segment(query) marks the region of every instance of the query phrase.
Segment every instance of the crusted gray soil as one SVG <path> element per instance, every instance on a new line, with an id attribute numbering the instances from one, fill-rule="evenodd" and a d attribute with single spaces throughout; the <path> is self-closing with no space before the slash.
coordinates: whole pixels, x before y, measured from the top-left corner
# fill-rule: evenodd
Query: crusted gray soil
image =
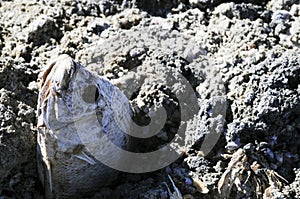
<path id="1" fill-rule="evenodd" d="M 194 0 L 161 0 L 147 1 L 143 0 L 56 1 L 0 1 L 0 167 L 0 198 L 43 198 L 43 190 L 38 178 L 36 163 L 36 111 L 39 80 L 48 60 L 63 53 L 68 54 L 93 71 L 108 78 L 125 93 L 133 105 L 135 114 L 133 119 L 140 125 L 147 125 L 160 107 L 166 109 L 166 122 L 154 137 L 134 140 L 135 146 L 132 150 L 136 152 L 154 151 L 172 140 L 180 129 L 181 122 L 187 125 L 182 137 L 184 153 L 179 159 L 167 167 L 151 173 L 137 174 L 122 173 L 116 182 L 108 187 L 101 188 L 92 198 L 146 198 L 170 198 L 174 191 L 172 180 L 184 198 L 300 198 L 300 48 L 300 0 L 279 1 L 275 0 L 265 1 L 248 0 L 244 1 Z M 232 185 L 230 189 L 218 190 L 218 185 L 230 167 L 230 155 L 241 148 L 247 153 L 247 159 L 244 165 L 251 165 L 249 179 L 256 179 L 267 186 L 263 188 L 261 195 L 257 194 L 250 181 L 243 181 L 241 186 L 229 180 Z M 283 184 L 275 189 L 270 180 L 264 179 L 261 173 L 266 170 L 273 171 L 285 179 L 276 178 Z M 262 167 L 256 170 L 252 166 L 257 163 Z M 264 191 L 270 186 L 271 193 Z M 192 92 L 184 93 L 190 88 Z"/>

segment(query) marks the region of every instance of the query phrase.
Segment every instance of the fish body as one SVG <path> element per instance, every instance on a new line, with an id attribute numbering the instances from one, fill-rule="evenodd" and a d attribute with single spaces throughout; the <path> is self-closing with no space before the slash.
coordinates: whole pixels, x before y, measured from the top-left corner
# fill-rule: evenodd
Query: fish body
<path id="1" fill-rule="evenodd" d="M 123 164 L 122 154 L 118 151 L 112 151 L 108 144 L 107 139 L 115 145 L 122 149 L 127 150 L 130 144 L 129 137 L 126 133 L 129 129 L 132 113 L 129 101 L 123 93 L 106 79 L 94 74 L 86 69 L 67 55 L 61 55 L 49 64 L 42 77 L 38 101 L 38 146 L 37 148 L 39 177 L 45 189 L 45 198 L 82 198 L 90 195 L 104 186 L 112 182 L 117 176 L 119 172 L 102 163 L 107 161 L 111 161 L 115 164 Z"/>

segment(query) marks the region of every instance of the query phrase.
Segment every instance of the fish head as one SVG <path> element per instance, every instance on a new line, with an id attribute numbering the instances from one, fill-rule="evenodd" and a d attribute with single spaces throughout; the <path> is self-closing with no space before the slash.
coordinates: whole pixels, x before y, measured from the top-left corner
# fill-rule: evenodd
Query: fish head
<path id="1" fill-rule="evenodd" d="M 50 63 L 44 73 L 41 82 L 39 97 L 38 113 L 42 121 L 39 121 L 39 126 L 45 125 L 48 129 L 56 130 L 75 122 L 99 113 L 101 113 L 101 109 L 103 109 L 105 104 L 105 100 L 101 93 L 100 86 L 101 84 L 100 77 L 87 70 L 83 66 L 76 62 L 68 55 L 61 55 Z"/>

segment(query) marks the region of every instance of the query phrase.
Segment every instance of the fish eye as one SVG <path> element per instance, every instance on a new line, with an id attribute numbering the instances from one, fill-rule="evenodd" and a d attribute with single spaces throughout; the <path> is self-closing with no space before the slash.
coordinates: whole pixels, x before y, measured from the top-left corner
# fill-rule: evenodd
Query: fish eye
<path id="1" fill-rule="evenodd" d="M 85 88 L 84 88 L 81 98 L 82 96 L 82 100 L 87 103 L 95 103 L 98 99 L 100 94 L 99 93 L 98 87 L 94 85 L 90 85 Z"/>

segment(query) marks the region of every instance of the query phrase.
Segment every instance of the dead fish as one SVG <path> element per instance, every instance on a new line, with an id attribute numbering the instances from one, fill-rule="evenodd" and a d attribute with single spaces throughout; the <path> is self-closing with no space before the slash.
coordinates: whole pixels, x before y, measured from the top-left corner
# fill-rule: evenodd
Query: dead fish
<path id="1" fill-rule="evenodd" d="M 67 55 L 61 55 L 56 59 L 51 61 L 43 75 L 41 82 L 38 100 L 38 146 L 37 148 L 39 177 L 45 189 L 45 198 L 82 198 L 91 195 L 101 187 L 111 183 L 116 177 L 119 172 L 107 166 L 98 160 L 99 155 L 106 160 L 112 161 L 116 164 L 122 164 L 123 160 L 119 151 L 110 151 L 104 138 L 105 136 L 119 147 L 126 150 L 129 146 L 129 138 L 125 131 L 129 129 L 132 113 L 129 101 L 126 97 L 119 89 L 104 78 L 96 75 L 86 69 Z M 93 156 L 96 152 L 97 156 Z"/>

